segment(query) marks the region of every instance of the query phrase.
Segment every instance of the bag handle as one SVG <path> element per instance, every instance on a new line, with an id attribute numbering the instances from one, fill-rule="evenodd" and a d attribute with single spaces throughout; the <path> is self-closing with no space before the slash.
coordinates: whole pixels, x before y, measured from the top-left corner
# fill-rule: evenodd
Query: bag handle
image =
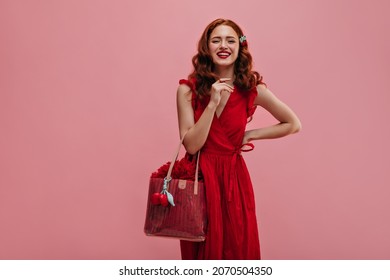
<path id="1" fill-rule="evenodd" d="M 167 176 L 164 179 L 168 184 L 171 179 L 172 179 L 171 175 L 173 168 L 174 164 L 175 164 L 177 159 L 182 145 L 185 137 L 188 131 L 188 129 L 183 135 L 180 141 L 179 145 L 175 154 L 168 170 Z M 200 149 L 197 153 L 197 158 L 195 175 L 194 186 L 194 193 L 195 195 L 198 194 L 198 181 L 199 165 Z"/>

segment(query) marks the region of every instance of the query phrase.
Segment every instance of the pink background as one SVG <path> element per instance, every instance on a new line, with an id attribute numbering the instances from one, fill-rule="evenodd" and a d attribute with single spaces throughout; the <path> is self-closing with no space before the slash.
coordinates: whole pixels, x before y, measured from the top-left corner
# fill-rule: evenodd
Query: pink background
<path id="1" fill-rule="evenodd" d="M 192 67 L 190 61 L 201 33 L 209 22 L 218 17 L 232 18 L 241 25 L 247 36 L 256 67 L 263 75 L 271 90 L 294 109 L 301 119 L 304 128 L 299 134 L 278 140 L 255 142 L 255 151 L 244 155 L 255 187 L 263 259 L 390 259 L 390 148 L 389 103 L 390 46 L 388 13 L 390 6 L 388 1 L 307 0 L 237 1 L 150 1 L 105 1 L 99 0 L 39 1 L 1 0 L 0 8 L 0 259 L 180 259 L 178 243 L 172 240 L 144 237 L 143 230 L 149 175 L 160 165 L 170 159 L 178 141 L 175 95 L 179 79 L 186 77 Z M 275 123 L 268 113 L 259 109 L 249 127 L 256 127 Z"/>

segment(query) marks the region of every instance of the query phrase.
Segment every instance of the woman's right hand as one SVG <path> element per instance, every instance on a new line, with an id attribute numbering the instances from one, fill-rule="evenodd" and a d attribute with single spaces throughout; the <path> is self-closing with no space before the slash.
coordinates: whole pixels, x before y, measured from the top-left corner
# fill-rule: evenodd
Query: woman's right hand
<path id="1" fill-rule="evenodd" d="M 213 84 L 212 83 L 210 94 L 210 103 L 215 106 L 215 109 L 218 106 L 221 100 L 221 94 L 223 91 L 227 91 L 229 94 L 233 91 L 234 87 L 225 82 L 230 80 L 230 78 L 221 78 L 218 80 Z"/>

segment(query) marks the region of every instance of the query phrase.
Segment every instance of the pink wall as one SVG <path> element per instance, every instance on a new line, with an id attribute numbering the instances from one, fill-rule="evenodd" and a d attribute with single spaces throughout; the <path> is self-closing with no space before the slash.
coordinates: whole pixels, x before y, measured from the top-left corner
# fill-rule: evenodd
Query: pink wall
<path id="1" fill-rule="evenodd" d="M 0 8 L 0 259 L 179 259 L 179 249 L 176 241 L 145 237 L 143 231 L 148 177 L 153 170 L 170 158 L 178 140 L 175 94 L 179 79 L 185 77 L 191 69 L 190 61 L 200 34 L 209 22 L 218 17 L 230 18 L 238 22 L 245 30 L 257 68 L 264 76 L 269 88 L 296 111 L 303 123 L 303 132 L 284 139 L 254 143 L 257 149 L 245 155 L 255 188 L 262 252 L 264 259 L 390 259 L 390 171 L 389 84 L 386 78 L 390 72 L 389 1 L 306 0 L 240 1 L 166 1 L 106 1 L 100 0 L 42 1 L 1 0 Z M 265 111 L 258 110 L 250 128 L 274 122 Z"/>

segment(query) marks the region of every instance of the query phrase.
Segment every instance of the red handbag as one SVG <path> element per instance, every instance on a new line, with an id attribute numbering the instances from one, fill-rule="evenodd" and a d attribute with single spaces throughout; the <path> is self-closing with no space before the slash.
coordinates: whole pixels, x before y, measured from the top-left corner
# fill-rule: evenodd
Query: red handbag
<path id="1" fill-rule="evenodd" d="M 147 207 L 144 231 L 147 236 L 154 236 L 175 238 L 181 240 L 196 241 L 200 242 L 205 240 L 207 221 L 205 194 L 204 184 L 202 180 L 199 180 L 199 163 L 200 151 L 197 155 L 195 164 L 195 157 L 188 154 L 178 162 L 177 158 L 184 138 L 183 136 L 173 160 L 162 166 L 155 172 L 151 176 L 149 184 L 149 190 L 147 203 Z"/>

